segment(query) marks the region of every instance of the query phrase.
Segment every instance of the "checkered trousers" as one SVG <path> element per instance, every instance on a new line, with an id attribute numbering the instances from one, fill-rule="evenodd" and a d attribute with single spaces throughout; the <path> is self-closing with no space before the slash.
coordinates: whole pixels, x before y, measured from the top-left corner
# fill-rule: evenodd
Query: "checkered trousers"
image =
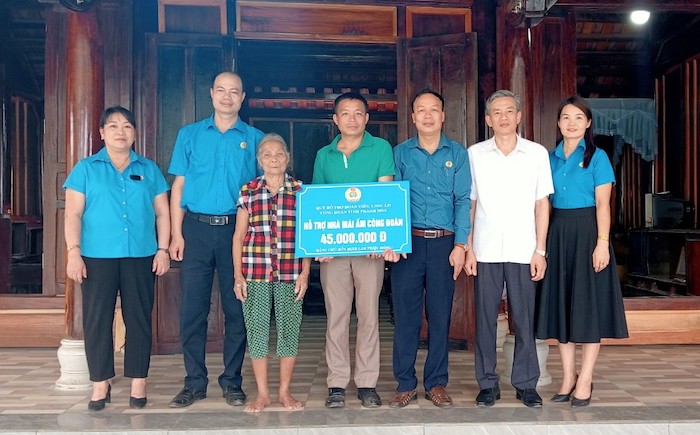
<path id="1" fill-rule="evenodd" d="M 295 282 L 301 270 L 301 259 L 297 259 L 294 254 L 294 249 L 296 210 L 296 194 L 301 188 L 301 183 L 285 173 L 285 182 L 276 195 L 268 190 L 264 175 L 256 178 L 242 187 L 238 201 L 238 207 L 246 210 L 249 216 L 249 227 L 243 243 L 242 273 L 247 281 L 272 282 Z"/>

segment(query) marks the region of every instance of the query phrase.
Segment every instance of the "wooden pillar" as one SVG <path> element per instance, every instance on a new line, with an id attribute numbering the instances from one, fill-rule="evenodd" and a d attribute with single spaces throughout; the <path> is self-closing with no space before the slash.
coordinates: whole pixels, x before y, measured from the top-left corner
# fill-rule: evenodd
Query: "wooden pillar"
<path id="1" fill-rule="evenodd" d="M 496 45 L 498 54 L 496 76 L 497 76 L 496 85 L 497 89 L 508 89 L 520 97 L 522 105 L 522 116 L 520 126 L 520 135 L 529 139 L 533 139 L 533 88 L 530 80 L 536 75 L 531 70 L 531 59 L 529 43 L 529 29 L 524 27 L 518 27 L 508 19 L 508 4 L 502 6 L 498 6 L 496 10 Z"/>
<path id="2" fill-rule="evenodd" d="M 575 19 L 573 14 L 569 13 L 562 16 L 548 16 L 531 28 L 532 21 L 516 21 L 509 12 L 509 1 L 496 8 L 496 88 L 510 90 L 520 96 L 522 105 L 522 116 L 519 133 L 524 137 L 542 144 L 553 149 L 556 136 L 556 110 L 561 99 L 576 94 L 576 46 Z"/>
<path id="3" fill-rule="evenodd" d="M 66 93 L 65 104 L 66 158 L 66 173 L 69 173 L 77 161 L 98 151 L 101 146 L 98 125 L 100 116 L 104 106 L 104 77 L 101 39 L 96 12 L 94 8 L 90 11 L 81 13 L 69 12 L 67 33 L 68 39 L 66 50 Z M 66 280 L 66 310 L 65 315 L 67 336 L 76 339 L 83 339 L 82 323 L 82 296 L 79 285 L 71 280 Z M 57 235 L 59 241 L 63 235 Z"/>

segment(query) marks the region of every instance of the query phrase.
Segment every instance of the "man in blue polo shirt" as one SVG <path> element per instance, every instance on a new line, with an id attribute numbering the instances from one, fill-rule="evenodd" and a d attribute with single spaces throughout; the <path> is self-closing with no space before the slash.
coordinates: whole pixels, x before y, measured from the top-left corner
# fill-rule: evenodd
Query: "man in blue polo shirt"
<path id="1" fill-rule="evenodd" d="M 246 335 L 241 304 L 233 292 L 234 275 L 233 270 L 232 249 L 237 197 L 242 185 L 255 177 L 257 172 L 256 146 L 264 134 L 239 119 L 239 111 L 245 98 L 241 77 L 232 72 L 222 72 L 215 79 L 210 92 L 215 113 L 208 118 L 181 128 L 178 134 L 168 172 L 175 176 L 171 191 L 171 242 L 169 250 L 172 260 L 182 261 L 180 272 L 181 299 L 180 330 L 186 374 L 183 388 L 170 403 L 170 407 L 185 407 L 206 397 L 208 378 L 205 357 L 212 285 L 215 270 L 217 271 L 225 322 L 224 355 L 224 370 L 218 379 L 227 403 L 238 406 L 245 404 L 246 396 L 241 387 L 242 383 L 241 369 L 245 353 Z"/>
<path id="2" fill-rule="evenodd" d="M 417 381 L 415 365 L 424 308 L 428 323 L 428 351 L 423 372 L 423 383 L 426 398 L 439 408 L 452 407 L 452 400 L 445 388 L 448 382 L 448 339 L 455 282 L 464 265 L 469 229 L 471 174 L 466 147 L 448 138 L 441 131 L 445 119 L 444 97 L 429 89 L 423 89 L 417 93 L 411 104 L 412 118 L 418 134 L 394 148 L 396 172 L 395 180 L 410 180 L 411 198 L 412 254 L 404 255 L 392 268 L 391 279 L 395 326 L 394 330 L 393 371 L 398 384 L 396 393 L 389 406 L 401 409 L 417 398 Z"/>

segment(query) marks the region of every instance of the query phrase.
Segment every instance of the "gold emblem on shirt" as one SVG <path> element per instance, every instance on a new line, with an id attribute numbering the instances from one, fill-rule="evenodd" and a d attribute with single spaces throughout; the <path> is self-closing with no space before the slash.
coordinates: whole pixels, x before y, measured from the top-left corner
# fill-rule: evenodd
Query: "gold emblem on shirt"
<path id="1" fill-rule="evenodd" d="M 449 169 L 450 168 L 453 166 L 453 162 L 451 161 L 446 161 L 445 166 L 445 167 Z"/>
<path id="2" fill-rule="evenodd" d="M 244 141 L 240 143 L 240 148 L 242 149 L 246 149 L 247 147 L 247 143 Z"/>

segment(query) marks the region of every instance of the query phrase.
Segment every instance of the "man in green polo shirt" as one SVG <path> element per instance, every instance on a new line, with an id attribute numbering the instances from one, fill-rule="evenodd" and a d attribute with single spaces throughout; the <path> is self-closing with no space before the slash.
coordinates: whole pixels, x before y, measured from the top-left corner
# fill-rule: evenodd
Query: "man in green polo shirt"
<path id="1" fill-rule="evenodd" d="M 329 393 L 324 405 L 329 408 L 340 408 L 345 406 L 345 390 L 350 380 L 349 322 L 354 298 L 356 310 L 357 325 L 354 381 L 358 391 L 357 395 L 363 406 L 373 408 L 381 406 L 381 399 L 376 391 L 380 362 L 378 319 L 378 307 L 384 272 L 384 259 L 379 254 L 363 257 L 349 257 L 321 258 L 320 278 L 324 294 L 327 317 L 326 358 L 328 369 L 327 384 Z M 313 184 L 392 181 L 395 173 L 392 150 L 389 143 L 366 132 L 365 127 L 369 119 L 367 100 L 359 94 L 350 92 L 341 95 L 335 99 L 333 120 L 341 133 L 330 143 L 318 151 L 314 165 Z"/>

